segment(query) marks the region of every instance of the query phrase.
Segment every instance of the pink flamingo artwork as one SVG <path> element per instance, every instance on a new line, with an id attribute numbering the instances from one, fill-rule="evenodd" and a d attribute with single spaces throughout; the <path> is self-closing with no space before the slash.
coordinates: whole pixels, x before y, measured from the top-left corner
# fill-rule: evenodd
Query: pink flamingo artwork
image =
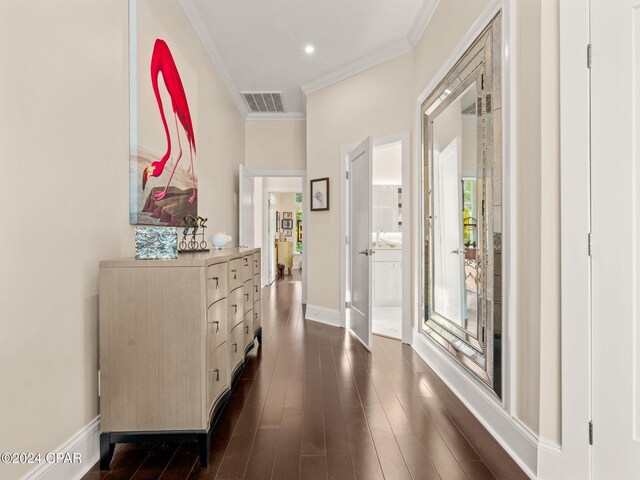
<path id="1" fill-rule="evenodd" d="M 188 170 L 191 174 L 193 185 L 193 192 L 188 200 L 191 205 L 195 201 L 197 189 L 193 162 L 193 158 L 196 153 L 196 147 L 194 131 L 187 99 L 180 75 L 170 50 L 166 42 L 160 39 L 156 39 L 151 60 L 151 77 L 153 89 L 164 129 L 167 143 L 167 149 L 160 161 L 156 161 L 143 170 L 142 189 L 145 189 L 149 176 L 157 177 L 161 176 L 172 152 L 172 146 L 170 133 L 159 89 L 159 77 L 161 73 L 168 93 L 171 99 L 171 106 L 173 111 L 179 151 L 172 170 L 164 190 L 155 193 L 156 200 L 160 200 L 165 197 L 183 153 L 180 138 L 178 123 L 182 126 L 188 141 L 191 165 Z"/>

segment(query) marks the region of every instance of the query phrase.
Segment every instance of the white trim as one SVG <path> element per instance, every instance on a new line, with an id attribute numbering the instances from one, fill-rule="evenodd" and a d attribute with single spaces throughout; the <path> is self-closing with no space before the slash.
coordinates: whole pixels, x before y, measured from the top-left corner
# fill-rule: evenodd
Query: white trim
<path id="1" fill-rule="evenodd" d="M 498 399 L 488 393 L 484 385 L 469 372 L 461 366 L 452 362 L 450 356 L 440 348 L 432 343 L 419 332 L 414 330 L 414 337 L 413 348 L 447 385 L 531 479 L 536 478 L 538 441 L 537 437 L 514 417 L 509 415 L 502 407 Z"/>
<path id="2" fill-rule="evenodd" d="M 305 319 L 308 320 L 317 322 L 332 326 L 344 328 L 344 324 L 341 320 L 339 310 L 312 305 L 307 305 L 306 310 Z"/>
<path id="3" fill-rule="evenodd" d="M 218 73 L 224 82 L 231 97 L 239 113 L 246 119 L 249 114 L 249 110 L 244 99 L 241 95 L 237 85 L 230 74 L 208 28 L 203 21 L 193 0 L 178 0 L 186 17 L 192 26 L 209 56 Z"/>
<path id="4" fill-rule="evenodd" d="M 81 455 L 81 463 L 41 463 L 33 470 L 25 475 L 21 480 L 79 480 L 88 472 L 99 459 L 100 451 L 99 444 L 100 422 L 99 415 L 59 447 L 50 451 L 53 453 L 67 453 L 72 454 L 77 453 Z"/>
<path id="5" fill-rule="evenodd" d="M 302 91 L 307 95 L 341 81 L 352 76 L 412 51 L 412 46 L 407 39 L 403 38 L 355 62 L 329 73 L 301 86 Z"/>
<path id="6" fill-rule="evenodd" d="M 562 476 L 562 452 L 561 447 L 557 444 L 540 438 L 538 445 L 538 455 L 537 478 L 540 480 L 561 480 Z"/>
<path id="7" fill-rule="evenodd" d="M 512 54 L 516 49 L 517 0 L 504 0 L 503 5 L 502 27 L 503 39 L 503 61 L 502 82 L 503 130 L 502 143 L 503 159 L 503 196 L 505 200 L 503 208 L 503 246 L 503 269 L 502 273 L 504 289 L 503 300 L 503 327 L 504 345 L 502 363 L 503 387 L 503 405 L 510 414 L 516 413 L 517 358 L 515 354 L 517 347 L 516 341 L 517 337 L 517 255 L 518 251 L 517 234 L 517 214 L 518 210 L 517 181 L 517 56 Z"/>
<path id="8" fill-rule="evenodd" d="M 430 22 L 441 0 L 423 0 L 423 3 L 418 13 L 415 18 L 407 37 L 407 39 L 414 48 L 422 36 L 426 27 Z"/>
<path id="9" fill-rule="evenodd" d="M 589 27 L 590 11 L 588 0 L 564 0 L 559 3 L 560 61 L 560 137 L 561 152 L 560 173 L 561 233 L 561 282 L 562 300 L 561 304 L 562 426 L 562 469 L 567 478 L 590 479 L 590 448 L 587 440 L 589 420 L 591 416 L 590 351 L 590 268 L 587 250 L 587 237 L 590 227 L 590 198 L 589 177 L 590 145 L 590 86 L 586 60 L 586 50 L 590 37 Z"/>
<path id="10" fill-rule="evenodd" d="M 275 113 L 262 113 L 252 112 L 247 115 L 246 120 L 249 121 L 267 121 L 306 120 L 306 114 L 303 112 L 297 112 Z"/>

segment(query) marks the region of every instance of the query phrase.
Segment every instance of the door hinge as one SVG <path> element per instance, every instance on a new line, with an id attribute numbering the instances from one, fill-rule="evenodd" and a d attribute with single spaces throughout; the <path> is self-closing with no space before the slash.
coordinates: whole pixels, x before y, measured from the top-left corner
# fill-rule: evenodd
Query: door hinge
<path id="1" fill-rule="evenodd" d="M 349 238 L 347 235 L 345 238 L 345 243 L 348 244 L 349 244 Z"/>
<path id="2" fill-rule="evenodd" d="M 592 234 L 590 233 L 588 233 L 588 240 L 587 238 L 588 246 L 588 256 L 592 256 Z"/>
<path id="3" fill-rule="evenodd" d="M 589 445 L 593 445 L 593 423 L 591 420 L 589 423 Z"/>
<path id="4" fill-rule="evenodd" d="M 587 46 L 587 68 L 590 69 L 592 65 L 592 45 L 589 43 Z"/>
<path id="5" fill-rule="evenodd" d="M 349 173 L 350 172 L 346 171 L 346 178 L 348 181 L 349 177 Z"/>
<path id="6" fill-rule="evenodd" d="M 98 374 L 98 395 L 100 398 L 101 394 L 101 372 L 99 369 Z"/>

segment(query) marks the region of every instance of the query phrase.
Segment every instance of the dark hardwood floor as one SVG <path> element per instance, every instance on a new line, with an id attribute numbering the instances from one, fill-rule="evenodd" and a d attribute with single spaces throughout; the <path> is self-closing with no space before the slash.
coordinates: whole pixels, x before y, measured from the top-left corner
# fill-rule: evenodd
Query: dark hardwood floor
<path id="1" fill-rule="evenodd" d="M 341 480 L 410 479 L 475 480 L 494 479 L 515 480 L 527 478 L 518 466 L 416 353 L 410 347 L 390 339 L 374 336 L 373 353 L 368 352 L 344 330 L 304 320 L 299 275 L 295 273 L 263 291 L 263 345 L 251 351 L 244 371 L 212 435 L 210 467 L 204 470 L 199 465 L 196 443 L 117 445 L 110 470 L 101 472 L 96 464 L 84 479 L 148 479 L 243 479 L 304 480 L 329 479 Z"/>

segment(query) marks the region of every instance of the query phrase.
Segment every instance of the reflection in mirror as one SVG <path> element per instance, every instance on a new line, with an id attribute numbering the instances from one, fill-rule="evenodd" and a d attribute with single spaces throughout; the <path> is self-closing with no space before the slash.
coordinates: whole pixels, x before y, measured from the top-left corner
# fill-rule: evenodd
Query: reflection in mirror
<path id="1" fill-rule="evenodd" d="M 498 15 L 470 48 L 423 105 L 424 145 L 424 213 L 423 218 L 425 249 L 424 254 L 424 318 L 423 331 L 491 387 L 497 395 L 501 396 L 501 335 L 502 331 L 500 307 L 501 289 L 501 164 L 502 160 L 500 140 L 500 15 Z"/>

